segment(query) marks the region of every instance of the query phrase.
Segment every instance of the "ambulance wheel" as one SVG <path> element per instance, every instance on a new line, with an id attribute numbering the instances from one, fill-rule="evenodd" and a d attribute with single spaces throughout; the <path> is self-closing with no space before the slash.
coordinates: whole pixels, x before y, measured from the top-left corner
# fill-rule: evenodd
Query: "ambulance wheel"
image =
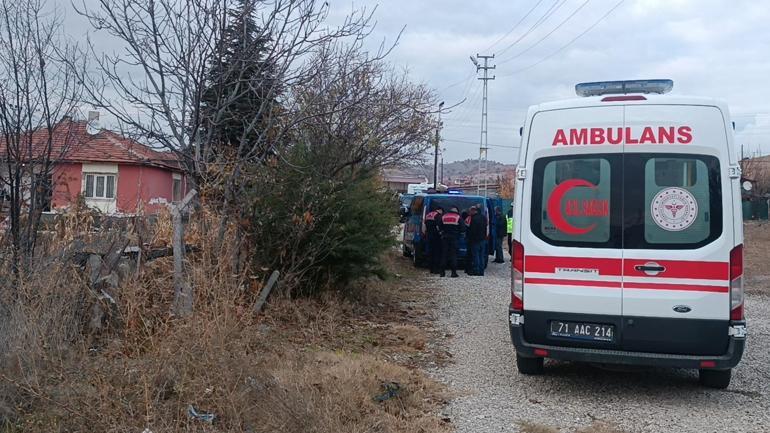
<path id="1" fill-rule="evenodd" d="M 412 253 L 410 249 L 409 250 L 406 246 L 402 246 L 402 253 L 404 257 L 412 257 Z"/>
<path id="2" fill-rule="evenodd" d="M 524 357 L 518 354 L 517 353 L 516 362 L 518 371 L 522 374 L 529 375 L 539 375 L 543 374 L 544 358 L 538 357 L 534 358 L 530 357 Z"/>
<path id="3" fill-rule="evenodd" d="M 723 370 L 701 369 L 699 372 L 699 380 L 701 385 L 712 388 L 722 389 L 726 389 L 729 385 L 731 378 L 731 369 Z"/>

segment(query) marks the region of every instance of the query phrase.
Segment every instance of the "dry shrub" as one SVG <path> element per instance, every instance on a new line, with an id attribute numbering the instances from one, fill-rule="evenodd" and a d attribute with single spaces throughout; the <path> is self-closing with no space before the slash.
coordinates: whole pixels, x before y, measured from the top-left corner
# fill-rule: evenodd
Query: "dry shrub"
<path id="1" fill-rule="evenodd" d="M 445 430 L 434 414 L 443 399 L 439 386 L 418 372 L 390 364 L 374 356 L 355 354 L 345 347 L 363 331 L 356 330 L 350 318 L 373 310 L 331 295 L 318 299 L 289 300 L 277 298 L 263 316 L 253 314 L 254 300 L 265 276 L 237 272 L 232 260 L 223 260 L 218 246 L 235 244 L 237 230 L 226 224 L 222 243 L 218 234 L 219 220 L 207 212 L 191 223 L 187 241 L 194 239 L 196 251 L 188 255 L 188 277 L 196 296 L 193 314 L 181 319 L 170 314 L 173 294 L 170 257 L 150 261 L 132 278 L 124 279 L 116 295 L 118 306 L 116 325 L 95 336 L 84 331 L 95 296 L 85 284 L 79 269 L 53 261 L 46 272 L 38 272 L 22 282 L 17 297 L 5 300 L 4 325 L 9 331 L 0 341 L 6 353 L 0 376 L 0 417 L 4 417 L 6 431 L 131 432 L 232 432 L 437 432 Z M 415 327 L 401 326 L 394 335 L 404 347 L 424 344 Z M 398 383 L 397 395 L 382 402 L 374 401 L 388 383 Z M 213 424 L 188 416 L 189 405 L 200 412 L 216 414 Z M 165 239 L 164 233 L 146 239 Z M 165 230 L 161 216 L 158 230 Z"/>

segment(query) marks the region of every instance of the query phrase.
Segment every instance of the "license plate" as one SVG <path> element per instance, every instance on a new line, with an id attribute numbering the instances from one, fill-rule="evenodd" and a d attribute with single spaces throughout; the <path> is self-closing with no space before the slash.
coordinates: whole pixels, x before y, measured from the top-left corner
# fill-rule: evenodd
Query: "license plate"
<path id="1" fill-rule="evenodd" d="M 550 328 L 550 336 L 557 337 L 592 341 L 613 342 L 615 333 L 614 325 L 609 325 L 588 323 L 574 322 L 551 321 Z"/>

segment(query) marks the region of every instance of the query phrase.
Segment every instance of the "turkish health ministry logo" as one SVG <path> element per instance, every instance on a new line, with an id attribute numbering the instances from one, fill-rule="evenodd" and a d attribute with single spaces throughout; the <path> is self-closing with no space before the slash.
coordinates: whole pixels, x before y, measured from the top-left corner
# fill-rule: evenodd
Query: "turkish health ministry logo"
<path id="1" fill-rule="evenodd" d="M 697 217 L 698 213 L 698 206 L 695 197 L 688 191 L 684 189 L 675 187 L 671 187 L 662 190 L 653 198 L 651 206 L 652 217 L 656 224 L 661 228 L 668 231 L 681 231 L 686 229 L 693 224 Z"/>

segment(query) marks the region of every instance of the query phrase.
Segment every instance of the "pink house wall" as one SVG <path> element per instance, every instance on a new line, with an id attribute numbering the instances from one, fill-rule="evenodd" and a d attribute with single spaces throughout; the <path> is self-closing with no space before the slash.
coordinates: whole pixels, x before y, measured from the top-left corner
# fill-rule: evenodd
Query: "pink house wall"
<path id="1" fill-rule="evenodd" d="M 82 183 L 82 164 L 78 163 L 62 163 L 56 165 L 52 172 L 52 178 L 54 186 L 52 197 L 52 208 L 59 208 L 67 207 L 71 203 L 77 200 L 77 196 L 81 193 Z"/>
<path id="2" fill-rule="evenodd" d="M 118 168 L 116 199 L 117 211 L 123 213 L 133 213 L 141 209 L 146 213 L 156 213 L 160 210 L 167 208 L 167 204 L 172 202 L 173 196 L 173 172 L 163 168 L 148 166 L 120 164 Z M 63 208 L 68 206 L 77 199 L 82 190 L 82 163 L 61 163 L 56 166 L 53 171 L 54 188 L 52 202 L 53 208 Z M 185 179 L 182 175 L 182 196 L 186 192 Z"/>
<path id="3" fill-rule="evenodd" d="M 117 184 L 117 206 L 120 211 L 128 213 L 136 212 L 141 207 L 145 213 L 156 213 L 162 209 L 167 208 L 167 204 L 172 202 L 172 172 L 161 168 L 146 166 L 120 165 Z"/>

